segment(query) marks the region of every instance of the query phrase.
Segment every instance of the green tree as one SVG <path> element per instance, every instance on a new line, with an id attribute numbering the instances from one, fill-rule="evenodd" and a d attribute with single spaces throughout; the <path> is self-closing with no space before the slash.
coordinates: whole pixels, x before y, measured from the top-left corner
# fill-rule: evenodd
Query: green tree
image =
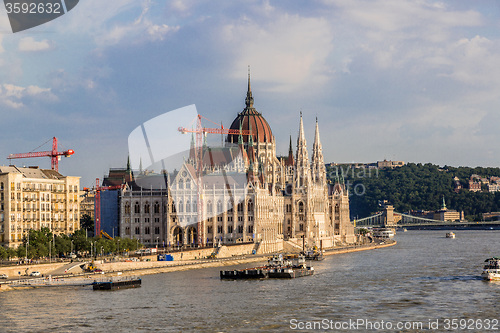
<path id="1" fill-rule="evenodd" d="M 81 228 L 86 230 L 88 231 L 92 231 L 93 233 L 94 227 L 94 221 L 89 214 L 83 214 L 80 220 L 80 224 Z"/>

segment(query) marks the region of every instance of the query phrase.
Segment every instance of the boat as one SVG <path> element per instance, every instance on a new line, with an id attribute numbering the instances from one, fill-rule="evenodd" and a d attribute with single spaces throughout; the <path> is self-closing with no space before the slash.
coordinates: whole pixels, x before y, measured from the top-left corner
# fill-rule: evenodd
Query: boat
<path id="1" fill-rule="evenodd" d="M 302 252 L 302 253 L 307 261 L 308 260 L 320 261 L 325 259 L 323 253 L 320 251 L 313 251 L 315 250 L 311 251 Z"/>
<path id="2" fill-rule="evenodd" d="M 393 238 L 395 235 L 395 233 L 393 229 L 389 228 L 374 228 L 373 231 L 373 236 L 379 238 Z"/>
<path id="3" fill-rule="evenodd" d="M 483 271 L 481 275 L 484 279 L 489 281 L 496 280 L 500 280 L 500 257 L 494 257 L 484 260 L 488 263 L 483 267 Z"/>
<path id="4" fill-rule="evenodd" d="M 220 271 L 220 279 L 228 279 L 232 280 L 241 279 L 263 279 L 268 278 L 268 270 L 264 267 L 257 267 L 253 268 L 238 270 L 234 270 Z"/>
<path id="5" fill-rule="evenodd" d="M 455 238 L 456 236 L 454 232 L 450 232 L 446 233 L 446 238 Z"/>
<path id="6" fill-rule="evenodd" d="M 277 255 L 273 255 L 268 261 L 267 265 L 259 267 L 236 270 L 232 270 L 220 271 L 220 278 L 223 279 L 235 280 L 240 279 L 256 279 L 279 278 L 293 278 L 311 275 L 314 275 L 314 268 L 306 265 L 306 260 L 304 255 L 284 256 L 282 253 Z"/>
<path id="7" fill-rule="evenodd" d="M 141 287 L 141 278 L 135 277 L 111 277 L 111 278 L 98 281 L 97 280 L 92 283 L 93 290 L 115 290 Z"/>
<path id="8" fill-rule="evenodd" d="M 273 257 L 272 264 L 268 264 L 269 270 L 269 278 L 293 278 L 306 276 L 314 274 L 314 268 L 306 265 L 306 257 L 303 255 L 292 256 L 284 257 L 282 261 L 280 256 L 277 260 Z"/>

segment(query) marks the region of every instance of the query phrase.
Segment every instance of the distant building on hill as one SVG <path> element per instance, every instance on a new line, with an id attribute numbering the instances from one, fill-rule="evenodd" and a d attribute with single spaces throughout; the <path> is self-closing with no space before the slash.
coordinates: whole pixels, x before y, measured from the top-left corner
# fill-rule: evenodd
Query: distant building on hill
<path id="1" fill-rule="evenodd" d="M 441 209 L 439 210 L 434 212 L 434 220 L 447 221 L 459 221 L 463 220 L 463 212 L 461 213 L 455 210 L 453 210 L 447 209 L 444 196 L 443 197 L 443 204 Z"/>
<path id="2" fill-rule="evenodd" d="M 377 161 L 377 168 L 381 169 L 384 168 L 391 168 L 401 167 L 405 165 L 405 162 L 403 161 L 388 161 L 384 159 L 383 161 Z"/>

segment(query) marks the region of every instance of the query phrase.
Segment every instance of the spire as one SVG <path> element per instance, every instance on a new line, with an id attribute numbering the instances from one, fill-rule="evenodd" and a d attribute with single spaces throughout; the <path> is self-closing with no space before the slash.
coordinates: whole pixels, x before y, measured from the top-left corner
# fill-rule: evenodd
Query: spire
<path id="1" fill-rule="evenodd" d="M 320 184 L 326 184 L 326 170 L 325 166 L 322 152 L 322 148 L 320 140 L 319 131 L 318 121 L 316 117 L 315 140 L 314 138 L 313 150 L 312 161 L 311 165 L 312 177 L 313 182 Z"/>
<path id="2" fill-rule="evenodd" d="M 446 203 L 445 202 L 445 198 L 443 194 L 443 197 L 442 210 L 447 210 Z"/>
<path id="3" fill-rule="evenodd" d="M 131 169 L 130 161 L 130 157 L 128 154 L 127 163 L 127 169 L 125 170 L 130 171 Z"/>
<path id="4" fill-rule="evenodd" d="M 303 125 L 302 112 L 300 112 L 300 116 L 299 135 L 297 141 L 297 148 L 295 164 L 296 171 L 295 174 L 295 182 L 296 188 L 300 188 L 308 185 L 310 180 L 310 167 L 304 131 Z"/>
<path id="5" fill-rule="evenodd" d="M 300 112 L 300 119 L 299 130 L 299 134 L 297 144 L 298 146 L 302 141 L 305 145 L 305 138 L 303 125 L 302 112 L 301 110 Z"/>
<path id="6" fill-rule="evenodd" d="M 253 108 L 253 104 L 254 100 L 252 96 L 250 80 L 250 66 L 248 66 L 248 84 L 247 95 L 245 100 L 246 108 Z"/>
<path id="7" fill-rule="evenodd" d="M 295 165 L 294 164 L 293 152 L 292 143 L 292 138 L 290 134 L 289 150 L 288 155 L 288 157 L 286 161 L 286 165 L 291 166 Z"/>

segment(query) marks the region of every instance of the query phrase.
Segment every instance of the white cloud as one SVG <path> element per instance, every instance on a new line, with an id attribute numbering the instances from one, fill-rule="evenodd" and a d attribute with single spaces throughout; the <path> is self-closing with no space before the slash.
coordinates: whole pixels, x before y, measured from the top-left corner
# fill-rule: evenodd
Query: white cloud
<path id="1" fill-rule="evenodd" d="M 305 18 L 297 15 L 277 14 L 264 24 L 247 18 L 238 18 L 234 23 L 226 25 L 222 28 L 223 47 L 234 50 L 233 75 L 240 78 L 247 65 L 251 65 L 253 71 L 260 80 L 269 82 L 274 86 L 273 91 L 291 91 L 307 86 L 311 88 L 318 87 L 325 83 L 329 78 L 330 70 L 326 60 L 333 48 L 332 41 L 332 36 L 328 22 L 322 18 Z"/>
<path id="2" fill-rule="evenodd" d="M 27 87 L 23 87 L 10 84 L 4 84 L 0 86 L 0 103 L 15 109 L 23 107 L 25 98 L 34 98 L 40 100 L 54 100 L 58 98 L 52 93 L 50 88 L 42 88 L 37 86 L 31 85 Z"/>
<path id="3" fill-rule="evenodd" d="M 163 40 L 166 35 L 171 32 L 173 33 L 179 30 L 180 26 L 176 26 L 172 27 L 165 24 L 159 25 L 152 24 L 147 27 L 147 31 L 152 40 Z"/>
<path id="4" fill-rule="evenodd" d="M 46 50 L 51 48 L 51 43 L 46 39 L 45 39 L 41 41 L 37 41 L 32 37 L 25 37 L 20 39 L 18 46 L 19 51 L 27 52 L 40 51 Z"/>

